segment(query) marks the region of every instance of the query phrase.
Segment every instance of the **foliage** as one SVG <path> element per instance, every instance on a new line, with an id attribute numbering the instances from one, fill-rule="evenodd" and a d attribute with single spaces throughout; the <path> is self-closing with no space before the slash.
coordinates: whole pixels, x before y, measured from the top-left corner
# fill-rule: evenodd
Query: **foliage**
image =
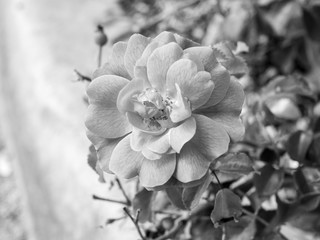
<path id="1" fill-rule="evenodd" d="M 241 76 L 243 72 L 235 70 L 246 61 L 250 72 L 239 79 L 245 89 L 246 97 L 241 116 L 246 129 L 243 140 L 232 142 L 228 152 L 211 161 L 209 177 L 199 185 L 185 187 L 177 186 L 158 192 L 152 192 L 140 187 L 135 196 L 124 204 L 136 214 L 126 211 L 139 231 L 142 239 L 264 239 L 287 239 L 281 229 L 285 224 L 316 236 L 320 231 L 319 217 L 320 207 L 320 104 L 319 100 L 320 92 L 320 40 L 320 5 L 314 1 L 280 0 L 238 1 L 147 1 L 138 0 L 132 1 L 118 0 L 126 16 L 137 20 L 134 24 L 134 29 L 144 34 L 152 36 L 164 30 L 174 31 L 195 41 L 213 46 L 226 68 L 232 66 L 234 76 Z M 215 45 L 220 40 L 242 41 L 248 44 L 250 50 L 247 54 L 247 48 L 229 43 L 225 45 Z M 98 166 L 92 151 L 89 159 L 92 167 L 101 175 L 102 165 Z M 98 148 L 98 154 L 104 150 Z"/>

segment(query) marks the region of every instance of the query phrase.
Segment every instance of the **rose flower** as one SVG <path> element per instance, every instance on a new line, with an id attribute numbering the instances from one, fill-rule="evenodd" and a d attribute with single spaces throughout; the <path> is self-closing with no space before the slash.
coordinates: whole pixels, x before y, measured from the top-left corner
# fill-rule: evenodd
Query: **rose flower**
<path id="1" fill-rule="evenodd" d="M 173 186 L 181 186 L 185 187 L 197 185 L 207 176 L 210 163 L 228 150 L 230 140 L 235 141 L 241 139 L 244 132 L 244 127 L 239 117 L 244 99 L 244 94 L 241 86 L 233 76 L 239 73 L 239 60 L 230 47 L 226 43 L 213 46 L 201 46 L 176 34 L 168 32 L 163 32 L 153 39 L 137 34 L 132 35 L 127 43 L 121 42 L 114 44 L 110 60 L 93 74 L 93 80 L 88 87 L 87 94 L 90 103 L 86 120 L 87 134 L 96 149 L 100 166 L 103 171 L 113 173 L 122 178 L 128 179 L 138 177 L 141 185 L 148 189 L 163 189 Z"/>

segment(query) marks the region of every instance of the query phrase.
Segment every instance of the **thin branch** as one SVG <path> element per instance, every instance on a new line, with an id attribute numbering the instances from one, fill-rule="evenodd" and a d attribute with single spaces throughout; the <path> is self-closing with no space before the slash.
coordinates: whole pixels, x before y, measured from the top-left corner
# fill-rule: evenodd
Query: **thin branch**
<path id="1" fill-rule="evenodd" d="M 99 46 L 98 59 L 98 69 L 101 65 L 102 59 L 102 50 L 103 46 Z"/>
<path id="2" fill-rule="evenodd" d="M 221 190 L 223 188 L 221 183 L 219 179 L 214 170 L 211 170 L 212 173 L 216 179 Z"/>
<path id="3" fill-rule="evenodd" d="M 78 70 L 74 69 L 74 71 L 78 77 L 77 81 L 87 81 L 91 82 L 93 80 L 91 78 L 80 73 Z"/>
<path id="4" fill-rule="evenodd" d="M 107 198 L 103 198 L 96 195 L 92 195 L 92 198 L 96 200 L 106 201 L 109 202 L 116 203 L 120 204 L 127 205 L 127 202 L 122 201 L 120 200 L 116 200 Z"/>
<path id="5" fill-rule="evenodd" d="M 127 203 L 126 204 L 126 205 L 131 206 L 132 204 L 132 203 L 125 191 L 119 179 L 116 177 L 115 180 L 117 183 L 119 187 L 119 188 L 121 191 L 124 197 L 125 198 Z"/>
<path id="6" fill-rule="evenodd" d="M 132 216 L 127 208 L 128 207 L 124 207 L 123 209 L 125 212 L 129 217 L 134 224 L 138 232 L 138 233 L 142 240 L 147 240 L 145 236 L 144 238 L 144 235 L 143 235 L 139 225 L 138 222 L 139 212 L 141 211 L 137 211 L 137 216 L 136 216 L 137 218 L 136 219 Z"/>

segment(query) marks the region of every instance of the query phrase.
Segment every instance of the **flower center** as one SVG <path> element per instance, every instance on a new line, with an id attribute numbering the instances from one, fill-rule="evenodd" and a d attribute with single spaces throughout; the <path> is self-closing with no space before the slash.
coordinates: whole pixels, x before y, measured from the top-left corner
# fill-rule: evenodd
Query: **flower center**
<path id="1" fill-rule="evenodd" d="M 153 131 L 157 131 L 163 128 L 168 128 L 174 126 L 169 116 L 171 111 L 173 102 L 169 97 L 163 98 L 161 94 L 156 89 L 152 88 L 148 88 L 139 94 L 133 96 L 134 101 L 135 101 L 142 105 L 137 111 L 139 115 L 143 118 L 143 123 L 149 130 Z"/>

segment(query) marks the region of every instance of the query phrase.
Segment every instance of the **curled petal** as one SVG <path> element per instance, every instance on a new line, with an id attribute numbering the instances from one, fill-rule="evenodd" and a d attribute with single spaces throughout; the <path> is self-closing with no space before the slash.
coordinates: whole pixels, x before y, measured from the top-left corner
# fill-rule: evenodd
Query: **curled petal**
<path id="1" fill-rule="evenodd" d="M 109 164 L 112 152 L 116 146 L 122 138 L 110 139 L 103 138 L 96 135 L 89 131 L 87 131 L 87 136 L 94 146 L 96 150 L 99 163 L 102 170 L 109 173 L 113 173 L 109 170 Z"/>
<path id="2" fill-rule="evenodd" d="M 192 47 L 184 50 L 184 53 L 189 55 L 201 62 L 204 67 L 204 70 L 210 72 L 219 64 L 217 60 L 214 55 L 213 51 L 211 47 L 203 46 L 198 46 L 196 47 Z"/>
<path id="3" fill-rule="evenodd" d="M 161 92 L 164 93 L 165 91 L 166 75 L 169 68 L 174 62 L 181 58 L 183 52 L 181 48 L 180 48 L 178 44 L 172 42 L 156 49 L 150 56 L 148 59 L 147 66 L 147 70 L 148 78 L 152 86 L 157 89 Z"/>
<path id="4" fill-rule="evenodd" d="M 180 153 L 181 148 L 185 145 L 184 144 L 188 142 L 194 135 L 196 131 L 196 122 L 194 118 L 192 117 L 190 117 L 184 122 L 178 126 L 173 128 L 169 130 L 170 136 L 170 144 L 174 150 L 178 153 Z"/>
<path id="5" fill-rule="evenodd" d="M 147 148 L 143 148 L 141 152 L 144 157 L 149 160 L 157 160 L 161 158 L 163 156 L 160 154 L 152 151 Z"/>
<path id="6" fill-rule="evenodd" d="M 197 127 L 195 136 L 190 140 L 197 148 L 200 153 L 206 157 L 210 162 L 227 151 L 229 146 L 230 139 L 228 134 L 224 128 L 220 123 L 216 122 L 205 116 L 194 114 L 196 121 Z"/>
<path id="7" fill-rule="evenodd" d="M 136 63 L 136 62 L 141 56 L 143 52 L 147 46 L 150 42 L 150 39 L 143 36 L 139 34 L 133 34 L 128 41 L 127 48 L 124 57 L 124 64 L 127 70 L 131 77 L 135 76 L 134 75 L 134 67 Z"/>
<path id="8" fill-rule="evenodd" d="M 196 64 L 192 61 L 187 59 L 182 59 L 175 62 L 169 69 L 167 75 L 167 89 L 169 94 L 173 95 L 176 91 L 175 84 L 178 84 L 181 90 L 183 96 L 188 98 L 191 103 L 192 110 L 195 109 L 206 103 L 210 97 L 214 88 L 214 83 L 211 79 L 210 73 L 203 71 L 197 73 L 197 68 Z"/>
<path id="9" fill-rule="evenodd" d="M 123 136 L 131 132 L 132 128 L 125 115 L 121 114 L 117 109 L 106 108 L 102 106 L 93 105 L 89 105 L 85 124 L 88 129 L 92 132 L 98 136 L 106 138 L 118 138 Z"/>
<path id="10" fill-rule="evenodd" d="M 129 179 L 134 177 L 137 176 L 143 163 L 144 159 L 143 155 L 139 152 L 136 152 L 131 149 L 130 144 L 130 134 L 123 139 L 119 142 L 112 153 L 109 165 L 110 170 L 117 175 L 126 179 Z"/>
<path id="11" fill-rule="evenodd" d="M 127 45 L 127 43 L 123 42 L 118 42 L 113 45 L 111 56 L 107 63 L 102 66 L 95 71 L 92 78 L 94 79 L 100 76 L 105 75 L 117 75 L 123 77 L 127 79 L 131 79 L 131 78 L 127 70 L 124 65 L 124 56 L 126 51 Z"/>
<path id="12" fill-rule="evenodd" d="M 135 111 L 135 107 L 139 107 L 134 103 L 138 103 L 134 101 L 133 100 L 133 96 L 138 94 L 142 92 L 145 88 L 149 87 L 150 85 L 148 81 L 140 78 L 141 79 L 134 79 L 131 81 L 119 92 L 117 100 L 117 108 L 118 108 L 120 112 L 124 113 L 128 111 Z"/>
<path id="13" fill-rule="evenodd" d="M 189 39 L 183 37 L 175 33 L 174 36 L 176 40 L 176 41 L 182 49 L 186 49 L 192 47 L 197 46 L 200 44 L 198 43 L 197 43 Z"/>
<path id="14" fill-rule="evenodd" d="M 176 165 L 176 154 L 169 154 L 167 155 L 163 155 L 161 159 L 155 160 L 153 161 L 145 159 L 141 167 L 139 174 L 140 183 L 146 188 L 150 188 L 162 185 L 164 184 L 170 179 L 174 172 Z"/>
<path id="15" fill-rule="evenodd" d="M 159 154 L 163 154 L 168 152 L 171 148 L 171 146 L 169 142 L 170 134 L 168 130 L 167 132 L 158 136 L 152 136 L 147 142 L 145 147 L 149 149 L 151 151 Z"/>
<path id="16" fill-rule="evenodd" d="M 172 122 L 176 123 L 184 120 L 190 117 L 191 115 L 191 108 L 190 103 L 188 99 L 183 97 L 180 89 L 179 85 L 176 84 L 177 93 L 176 94 L 170 115 Z"/>
<path id="17" fill-rule="evenodd" d="M 116 104 L 119 93 L 123 87 L 129 83 L 130 82 L 126 79 L 118 76 L 112 75 L 103 75 L 93 80 L 89 85 L 87 90 L 87 94 L 89 99 L 89 103 L 103 106 L 107 108 L 116 108 Z"/>
<path id="18" fill-rule="evenodd" d="M 191 142 L 187 142 L 181 150 L 180 154 L 178 156 L 177 161 L 177 165 L 176 170 L 174 175 L 179 181 L 184 182 L 184 183 L 201 179 L 207 172 L 209 167 L 210 163 L 207 158 L 200 153 L 197 147 Z"/>

